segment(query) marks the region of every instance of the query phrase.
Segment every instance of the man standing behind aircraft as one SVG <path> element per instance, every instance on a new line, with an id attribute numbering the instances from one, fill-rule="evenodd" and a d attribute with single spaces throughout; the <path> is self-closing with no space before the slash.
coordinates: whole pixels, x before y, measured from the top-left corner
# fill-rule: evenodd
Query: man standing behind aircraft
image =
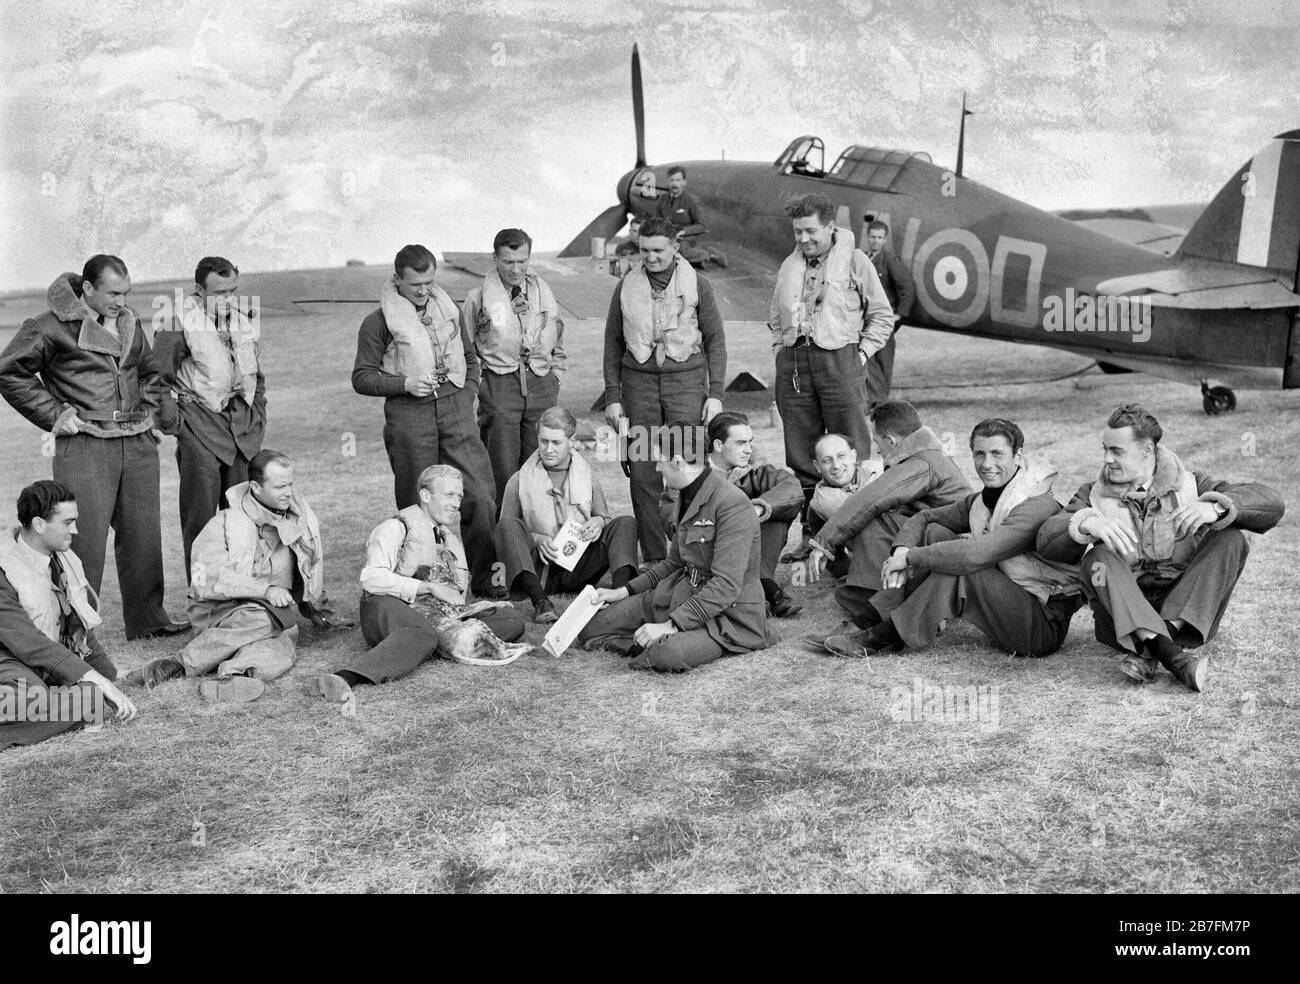
<path id="1" fill-rule="evenodd" d="M 792 200 L 785 209 L 791 218 L 796 247 L 779 269 L 768 320 L 776 356 L 776 401 L 783 426 L 787 465 L 798 475 L 807 503 L 819 478 L 810 467 L 808 451 L 822 434 L 832 431 L 846 435 L 862 458 L 871 455 L 871 437 L 866 417 L 865 366 L 889 340 L 894 315 L 874 266 L 863 252 L 855 248 L 851 232 L 835 227 L 833 203 L 824 195 L 812 194 Z"/>
<path id="2" fill-rule="evenodd" d="M 483 598 L 503 598 L 506 586 L 491 583 L 495 557 L 491 530 L 495 516 L 491 461 L 475 426 L 474 403 L 480 384 L 480 362 L 456 304 L 435 282 L 436 258 L 424 245 L 407 245 L 399 251 L 394 260 L 395 275 L 382 288 L 380 308 L 367 316 L 360 328 L 352 384 L 358 394 L 385 398 L 384 442 L 394 474 L 394 495 L 399 510 L 417 504 L 418 478 L 426 467 L 440 463 L 456 467 L 465 478 L 461 516 L 474 593 Z"/>
<path id="3" fill-rule="evenodd" d="M 558 305 L 547 283 L 528 270 L 532 240 L 522 229 L 502 229 L 493 241 L 494 270 L 485 274 L 482 285 L 469 291 L 461 313 L 463 329 L 472 337 L 484 370 L 478 396 L 478 425 L 492 465 L 498 512 L 508 480 L 537 448 L 538 421 L 544 412 L 558 403 L 558 391 L 566 360 Z"/>
<path id="4" fill-rule="evenodd" d="M 53 479 L 73 492 L 79 505 L 78 530 L 73 547 L 84 566 L 88 583 L 97 594 L 100 590 L 109 528 L 115 529 L 114 545 L 127 639 L 177 634 L 189 630 L 189 622 L 174 622 L 164 610 L 164 578 L 160 524 L 159 458 L 153 429 L 160 383 L 150 344 L 134 311 L 125 302 L 132 285 L 126 266 L 119 257 L 99 253 L 86 262 L 82 275 L 62 273 L 46 292 L 50 311 L 24 323 L 0 357 L 0 394 L 33 424 L 54 435 Z"/>
<path id="5" fill-rule="evenodd" d="M 196 290 L 183 300 L 181 310 L 173 312 L 172 324 L 154 334 L 155 356 L 163 386 L 161 398 L 163 430 L 177 437 L 176 455 L 180 479 L 179 500 L 184 556 L 188 580 L 193 541 L 220 508 L 224 491 L 248 480 L 248 462 L 261 449 L 266 423 L 265 379 L 260 365 L 259 326 L 235 304 L 239 271 L 230 261 L 220 257 L 204 257 L 195 270 Z"/>
<path id="6" fill-rule="evenodd" d="M 884 221 L 874 220 L 868 226 L 866 253 L 875 268 L 894 313 L 894 326 L 888 340 L 873 359 L 868 361 L 866 382 L 868 397 L 867 410 L 871 409 L 888 399 L 891 387 L 895 352 L 895 337 L 900 321 L 909 314 L 914 301 L 915 291 L 912 277 L 906 266 L 887 246 L 889 227 Z"/>
<path id="7" fill-rule="evenodd" d="M 607 316 L 604 352 L 604 373 L 607 422 L 617 430 L 625 410 L 629 427 L 647 429 L 675 420 L 702 420 L 705 424 L 721 411 L 726 367 L 726 339 L 710 284 L 678 255 L 675 228 L 665 219 L 657 218 L 644 221 L 640 235 L 642 264 L 625 276 L 614 290 Z M 632 501 L 643 557 L 650 562 L 661 560 L 667 555 L 667 538 L 657 505 L 664 485 L 652 459 L 629 461 Z M 632 447 L 646 448 L 646 440 L 629 442 Z"/>

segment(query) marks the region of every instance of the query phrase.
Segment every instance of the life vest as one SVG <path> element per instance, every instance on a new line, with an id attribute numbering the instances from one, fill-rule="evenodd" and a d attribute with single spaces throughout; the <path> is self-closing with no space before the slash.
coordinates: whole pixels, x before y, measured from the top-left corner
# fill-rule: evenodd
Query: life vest
<path id="1" fill-rule="evenodd" d="M 254 398 L 258 369 L 257 343 L 260 333 L 260 325 L 232 307 L 229 325 L 229 345 L 207 313 L 203 300 L 196 294 L 191 294 L 183 300 L 179 319 L 190 354 L 176 374 L 175 388 L 182 403 L 192 399 L 217 414 L 224 410 L 233 391 L 237 390 L 251 407 Z M 233 348 L 234 364 L 230 358 Z"/>
<path id="2" fill-rule="evenodd" d="M 463 388 L 466 379 L 467 365 L 461 333 L 458 308 L 446 292 L 434 284 L 426 311 L 432 322 L 429 326 L 423 324 L 415 307 L 398 292 L 396 278 L 392 276 L 381 289 L 380 305 L 391 339 L 381 359 L 381 371 L 395 375 L 419 377 L 432 371 L 439 372 L 439 362 L 448 382 Z"/>
<path id="3" fill-rule="evenodd" d="M 991 514 L 981 495 L 977 495 L 972 502 L 969 519 L 972 539 L 979 539 L 995 530 L 1016 507 L 1034 496 L 1050 493 L 1057 471 L 1043 464 L 1026 462 L 1003 490 Z M 1044 560 L 1033 550 L 998 562 L 997 568 L 1016 584 L 1045 604 L 1052 595 L 1076 593 L 1078 582 L 1070 567 L 1054 565 Z"/>
<path id="4" fill-rule="evenodd" d="M 553 537 L 560 529 L 562 512 L 564 521 L 574 519 L 585 523 L 592 515 L 593 481 L 590 466 L 576 450 L 571 456 L 569 468 L 561 488 L 556 489 L 538 454 L 534 452 L 519 470 L 519 496 L 525 524 L 529 532 Z"/>
<path id="5" fill-rule="evenodd" d="M 702 350 L 702 336 L 698 324 L 698 282 L 694 269 L 679 257 L 676 261 L 671 279 L 660 296 L 655 296 L 644 267 L 630 271 L 622 281 L 620 297 L 625 343 L 637 363 L 646 363 L 654 356 L 657 365 L 668 359 L 681 363 Z"/>
<path id="6" fill-rule="evenodd" d="M 55 643 L 60 641 L 60 607 L 53 591 L 48 571 L 35 569 L 30 564 L 17 540 L 21 527 L 14 527 L 6 533 L 0 533 L 0 567 L 18 594 L 20 603 L 39 631 Z M 92 595 L 79 558 L 70 551 L 60 551 L 55 554 L 65 575 L 63 579 L 68 602 L 77 615 L 86 631 L 91 631 L 102 623 L 92 600 Z"/>
<path id="7" fill-rule="evenodd" d="M 551 355 L 557 343 L 559 309 L 553 294 L 547 283 L 531 273 L 527 275 L 520 297 L 521 304 L 517 307 L 495 269 L 484 275 L 479 321 L 476 332 L 478 350 L 486 368 L 497 373 L 514 372 L 519 365 L 523 347 L 528 347 L 528 368 L 537 375 L 547 375 L 552 368 Z"/>
<path id="8" fill-rule="evenodd" d="M 306 501 L 295 493 L 290 504 L 293 515 L 274 522 L 281 543 L 292 551 L 303 586 L 303 600 L 315 606 L 324 599 L 323 566 L 323 544 L 318 519 Z M 246 482 L 231 487 L 226 493 L 228 506 L 208 522 L 221 524 L 226 556 L 225 564 L 242 577 L 252 577 L 260 540 L 259 525 L 245 510 L 245 498 L 251 498 L 250 483 Z M 191 578 L 190 597 L 197 601 L 228 600 L 222 589 L 220 570 Z M 196 542 L 194 560 L 201 564 L 206 552 L 202 548 L 209 532 L 207 526 Z"/>
<path id="9" fill-rule="evenodd" d="M 774 302 L 780 324 L 772 326 L 783 346 L 793 345 L 801 335 L 809 335 L 813 343 L 826 350 L 835 350 L 858 342 L 862 325 L 861 285 L 851 270 L 856 250 L 852 233 L 845 229 L 835 229 L 831 249 L 821 260 L 821 277 L 819 289 L 814 296 L 804 301 L 804 289 L 808 267 L 802 251 L 797 247 L 783 262 L 778 273 Z"/>
<path id="10" fill-rule="evenodd" d="M 401 510 L 394 516 L 404 527 L 404 537 L 394 573 L 404 577 L 412 577 L 420 567 L 429 567 L 432 580 L 451 586 L 460 593 L 460 603 L 465 603 L 469 584 L 468 567 L 463 545 L 459 537 L 449 528 L 435 525 L 421 506 L 416 503 Z"/>
<path id="11" fill-rule="evenodd" d="M 1194 474 L 1184 468 L 1176 454 L 1157 445 L 1155 472 L 1148 492 L 1141 496 L 1134 495 L 1129 486 L 1115 486 L 1104 479 L 1104 472 L 1090 489 L 1090 505 L 1105 517 L 1122 524 L 1133 536 L 1139 548 L 1126 557 L 1131 569 L 1146 568 L 1161 576 L 1175 576 L 1185 568 L 1196 548 L 1197 539 L 1193 534 L 1178 538 L 1172 516 L 1179 507 L 1200 499 Z"/>

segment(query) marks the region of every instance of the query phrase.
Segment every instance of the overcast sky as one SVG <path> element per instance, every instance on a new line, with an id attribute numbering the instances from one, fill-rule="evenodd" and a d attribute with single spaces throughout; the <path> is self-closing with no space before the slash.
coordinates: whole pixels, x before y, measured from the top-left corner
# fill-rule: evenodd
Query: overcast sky
<path id="1" fill-rule="evenodd" d="M 634 159 L 628 68 L 632 40 L 641 44 L 647 97 L 648 152 L 652 162 L 717 158 L 771 160 L 799 133 L 821 134 L 831 160 L 849 142 L 929 151 L 938 163 L 954 162 L 960 90 L 970 92 L 966 175 L 1044 208 L 1204 201 L 1273 135 L 1300 126 L 1300 22 L 1292 0 L 1140 3 L 1133 0 L 1042 0 L 1038 2 L 671 2 L 415 2 L 290 0 L 172 3 L 94 1 L 3 4 L 0 122 L 0 290 L 40 287 L 99 250 L 123 255 L 137 279 L 184 275 L 205 252 L 225 254 L 246 270 L 328 266 L 353 258 L 383 262 L 409 240 L 448 250 L 487 250 L 497 228 L 520 224 L 542 249 L 560 248 L 614 198 L 614 184 Z"/>

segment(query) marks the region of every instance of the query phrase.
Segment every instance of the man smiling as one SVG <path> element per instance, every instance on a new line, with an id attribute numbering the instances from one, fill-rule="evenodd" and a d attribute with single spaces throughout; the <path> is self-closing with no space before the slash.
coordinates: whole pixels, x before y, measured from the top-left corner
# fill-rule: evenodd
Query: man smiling
<path id="1" fill-rule="evenodd" d="M 1096 639 L 1118 651 L 1120 672 L 1138 683 L 1152 680 L 1162 666 L 1193 691 L 1205 690 L 1209 659 L 1186 652 L 1212 640 L 1250 551 L 1242 530 L 1263 533 L 1278 524 L 1285 507 L 1277 491 L 1258 483 L 1226 483 L 1189 470 L 1161 441 L 1164 432 L 1156 418 L 1137 403 L 1118 407 L 1110 416 L 1102 435 L 1103 465 L 1098 480 L 1083 484 L 1063 512 L 1046 522 L 1038 533 L 1037 548 L 1045 559 L 1079 564 L 1081 581 L 1093 609 Z"/>
<path id="2" fill-rule="evenodd" d="M 559 308 L 547 282 L 529 271 L 532 240 L 522 229 L 503 229 L 495 236 L 493 244 L 494 269 L 485 274 L 482 285 L 468 292 L 461 312 L 462 325 L 473 339 L 484 370 L 478 394 L 478 420 L 480 435 L 491 460 L 498 512 L 508 480 L 536 450 L 539 417 L 549 408 L 555 406 L 566 359 Z"/>
<path id="3" fill-rule="evenodd" d="M 983 488 L 958 502 L 917 512 L 904 522 L 881 569 L 883 588 L 904 590 L 907 599 L 868 631 L 828 637 L 824 648 L 837 655 L 854 656 L 932 645 L 947 621 L 963 616 L 1001 648 L 1018 655 L 1048 656 L 1064 642 L 1072 616 L 1082 603 L 1078 582 L 1071 565 L 1048 563 L 1032 552 L 1040 526 L 1062 508 L 1050 492 L 1055 470 L 1027 461 L 1021 429 L 1008 419 L 992 418 L 977 423 L 970 436 L 972 458 Z"/>

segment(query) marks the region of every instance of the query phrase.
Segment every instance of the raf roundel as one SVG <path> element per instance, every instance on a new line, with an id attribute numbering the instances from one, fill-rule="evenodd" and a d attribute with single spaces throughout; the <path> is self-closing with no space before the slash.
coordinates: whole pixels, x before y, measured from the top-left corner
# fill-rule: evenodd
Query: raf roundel
<path id="1" fill-rule="evenodd" d="M 934 233 L 916 251 L 911 265 L 918 298 L 926 311 L 939 322 L 955 327 L 972 325 L 986 311 L 990 287 L 990 271 L 988 254 L 980 240 L 968 230 L 949 228 Z"/>

